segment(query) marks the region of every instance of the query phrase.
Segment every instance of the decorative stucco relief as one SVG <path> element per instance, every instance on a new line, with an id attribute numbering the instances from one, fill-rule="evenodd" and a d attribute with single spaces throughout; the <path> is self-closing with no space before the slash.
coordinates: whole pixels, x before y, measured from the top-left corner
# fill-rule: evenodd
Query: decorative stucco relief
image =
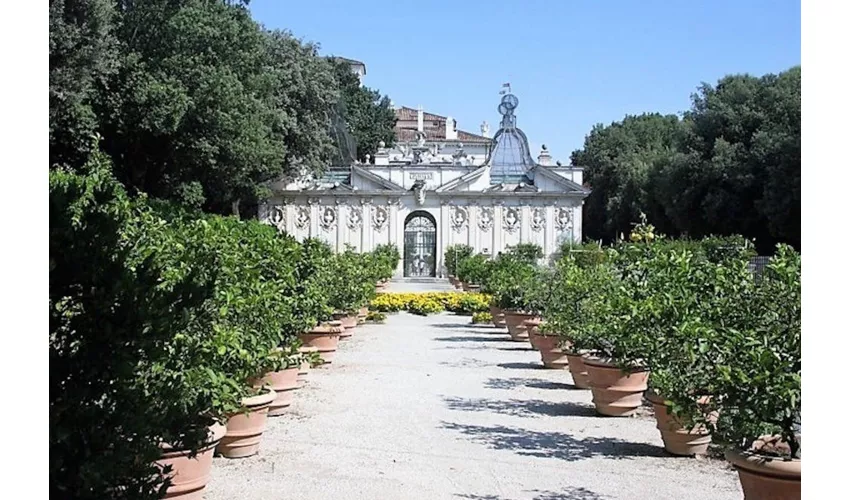
<path id="1" fill-rule="evenodd" d="M 321 226 L 324 230 L 328 231 L 336 227 L 338 216 L 337 208 L 335 207 L 328 206 L 323 209 L 321 218 L 319 222 Z"/>
<path id="2" fill-rule="evenodd" d="M 572 212 L 570 208 L 564 207 L 559 207 L 556 214 L 555 221 L 556 228 L 561 231 L 566 231 L 572 227 Z"/>
<path id="3" fill-rule="evenodd" d="M 458 232 L 467 227 L 468 223 L 468 211 L 466 207 L 455 206 L 452 207 L 451 220 L 451 224 L 453 229 Z"/>
<path id="4" fill-rule="evenodd" d="M 478 221 L 479 228 L 484 231 L 490 230 L 493 226 L 493 222 L 494 216 L 492 207 L 482 207 L 479 212 Z"/>
<path id="5" fill-rule="evenodd" d="M 517 207 L 508 207 L 504 210 L 503 221 L 503 229 L 509 233 L 514 233 L 519 229 L 521 220 L 520 219 L 520 215 Z"/>
<path id="6" fill-rule="evenodd" d="M 302 229 L 307 228 L 310 222 L 310 208 L 306 206 L 302 206 L 297 208 L 297 214 L 295 220 L 295 224 L 297 228 Z"/>
<path id="7" fill-rule="evenodd" d="M 349 229 L 356 230 L 362 227 L 363 216 L 362 215 L 362 208 L 358 209 L 353 206 L 348 209 L 347 225 Z"/>
<path id="8" fill-rule="evenodd" d="M 372 217 L 372 222 L 373 228 L 379 232 L 382 232 L 387 226 L 389 218 L 388 213 L 386 208 L 381 206 L 376 206 L 373 212 Z"/>
<path id="9" fill-rule="evenodd" d="M 269 217 L 269 222 L 280 230 L 285 230 L 286 222 L 285 207 L 279 205 L 273 207 L 270 212 Z"/>
<path id="10" fill-rule="evenodd" d="M 543 208 L 536 207 L 532 209 L 530 225 L 533 231 L 538 232 L 544 229 L 546 224 L 546 220 L 545 215 Z"/>

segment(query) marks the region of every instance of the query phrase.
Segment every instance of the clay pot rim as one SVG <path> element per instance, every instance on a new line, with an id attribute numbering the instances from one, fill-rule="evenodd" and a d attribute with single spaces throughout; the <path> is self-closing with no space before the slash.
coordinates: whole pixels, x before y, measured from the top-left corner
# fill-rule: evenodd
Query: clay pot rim
<path id="1" fill-rule="evenodd" d="M 664 405 L 665 398 L 659 395 L 654 389 L 650 388 L 645 391 L 644 396 L 647 400 L 654 404 Z M 711 396 L 701 396 L 696 399 L 697 404 L 700 405 L 700 404 L 704 405 L 709 403 L 711 399 Z"/>
<path id="2" fill-rule="evenodd" d="M 739 449 L 727 449 L 724 454 L 727 461 L 734 466 L 756 474 L 786 478 L 791 479 L 800 479 L 801 475 L 801 459 L 788 457 L 778 457 L 760 454 L 755 452 L 738 450 Z"/>
<path id="3" fill-rule="evenodd" d="M 620 369 L 619 368 L 616 363 L 612 362 L 611 358 L 588 354 L 583 354 L 582 356 L 584 363 L 595 367 L 614 368 Z M 650 368 L 640 365 L 639 362 L 637 364 L 631 365 L 628 369 L 630 373 L 648 372 Z"/>
<path id="4" fill-rule="evenodd" d="M 318 348 L 313 346 L 303 346 L 298 349 L 302 353 L 307 353 L 318 352 Z"/>
<path id="5" fill-rule="evenodd" d="M 312 329 L 308 331 L 300 333 L 300 335 L 307 335 L 320 336 L 335 335 L 337 336 L 344 331 L 344 328 L 340 326 L 317 326 Z"/>
<path id="6" fill-rule="evenodd" d="M 522 316 L 526 316 L 530 318 L 533 318 L 537 316 L 536 314 L 532 313 L 520 312 L 522 311 L 507 309 L 502 309 L 502 310 L 505 315 Z"/>
<path id="7" fill-rule="evenodd" d="M 227 429 L 225 425 L 215 421 L 208 429 L 208 439 L 206 443 L 198 449 L 198 453 L 200 453 L 216 446 L 221 439 L 225 436 Z M 162 442 L 159 446 L 162 451 L 162 455 L 161 459 L 166 458 L 171 458 L 177 456 L 188 454 L 190 450 L 183 448 L 177 448 L 167 443 Z"/>
<path id="8" fill-rule="evenodd" d="M 567 349 L 568 350 L 563 350 L 564 354 L 568 356 L 572 356 L 582 358 L 587 354 L 591 353 L 593 351 L 585 349 L 581 349 L 577 350 Z"/>
<path id="9" fill-rule="evenodd" d="M 253 396 L 244 397 L 242 400 L 242 405 L 249 408 L 253 407 L 262 406 L 266 404 L 269 404 L 275 400 L 276 396 L 276 392 L 272 388 L 267 388 L 266 392 Z"/>

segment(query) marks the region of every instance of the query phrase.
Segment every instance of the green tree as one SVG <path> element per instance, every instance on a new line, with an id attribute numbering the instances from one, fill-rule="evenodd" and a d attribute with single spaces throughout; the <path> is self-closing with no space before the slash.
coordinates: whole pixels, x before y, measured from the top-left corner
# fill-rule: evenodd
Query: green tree
<path id="1" fill-rule="evenodd" d="M 113 34 L 115 15 L 114 1 L 110 0 L 51 0 L 49 8 L 49 150 L 50 165 L 60 164 L 77 167 L 85 163 L 93 143 L 90 137 L 98 130 L 98 118 L 93 105 L 97 98 L 97 90 L 104 80 L 114 73 L 118 66 L 118 53 L 117 42 Z"/>
<path id="2" fill-rule="evenodd" d="M 349 131 L 357 145 L 357 160 L 364 161 L 367 154 L 373 156 L 377 150 L 380 141 L 384 141 L 388 145 L 392 144 L 395 138 L 394 128 L 396 121 L 395 115 L 390 103 L 389 97 L 381 95 L 379 91 L 361 85 L 358 77 L 352 72 L 348 63 L 339 59 L 331 58 L 330 60 L 334 67 L 334 72 L 341 95 L 341 101 L 342 117 L 348 126 Z"/>
<path id="3" fill-rule="evenodd" d="M 713 234 L 725 235 L 738 234 L 755 239 L 760 251 L 770 251 L 778 241 L 800 246 L 800 102 L 801 74 L 799 66 L 777 75 L 728 75 L 715 85 L 703 84 L 692 98 L 692 107 L 681 120 L 672 115 L 647 114 L 628 117 L 608 126 L 597 125 L 587 137 L 583 148 L 572 153 L 572 164 L 586 167 L 586 180 L 593 189 L 585 204 L 584 226 L 587 237 L 610 242 L 620 234 L 626 234 L 642 212 L 660 231 L 674 236 L 685 235 L 696 238 Z"/>
<path id="4" fill-rule="evenodd" d="M 608 126 L 596 125 L 586 138 L 582 149 L 574 151 L 571 156 L 571 164 L 585 167 L 585 181 L 590 184 L 592 190 L 585 203 L 583 228 L 587 238 L 613 241 L 619 234 L 628 234 L 633 221 L 637 220 L 641 212 L 647 212 L 656 225 L 666 230 L 665 215 L 647 188 L 647 179 L 652 169 L 669 159 L 675 152 L 681 133 L 679 118 L 674 115 L 644 114 L 636 116 L 627 116 L 620 122 L 615 122 Z"/>

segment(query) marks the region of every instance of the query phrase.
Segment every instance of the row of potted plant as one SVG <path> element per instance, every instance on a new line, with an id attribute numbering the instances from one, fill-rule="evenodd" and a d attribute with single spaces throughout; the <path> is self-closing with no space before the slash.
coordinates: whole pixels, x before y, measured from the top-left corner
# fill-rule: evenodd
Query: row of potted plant
<path id="1" fill-rule="evenodd" d="M 205 485 L 214 451 L 229 457 L 246 456 L 257 452 L 266 416 L 284 411 L 311 364 L 332 361 L 337 341 L 362 318 L 379 282 L 388 279 L 397 265 L 397 250 L 389 247 L 361 255 L 350 249 L 335 255 L 326 244 L 311 239 L 302 243 L 261 222 L 207 215 L 126 192 L 112 174 L 107 157 L 96 151 L 84 167 L 76 171 L 56 169 L 50 171 L 50 493 L 67 498 L 130 497 L 134 498 L 199 497 Z"/>
<path id="2" fill-rule="evenodd" d="M 753 254 L 751 243 L 739 237 L 707 238 L 695 241 L 666 240 L 643 221 L 626 240 L 607 248 L 586 246 L 565 254 L 546 267 L 509 251 L 483 264 L 481 289 L 493 295 L 493 323 L 498 325 L 501 314 L 514 341 L 528 341 L 539 351 L 545 368 L 569 369 L 576 387 L 592 390 L 594 406 L 601 415 L 624 416 L 632 414 L 646 400 L 652 404 L 665 449 L 675 455 L 705 454 L 712 441 L 725 447 L 727 460 L 736 467 L 747 498 L 800 498 L 800 254 L 786 246 L 779 246 L 763 272 L 754 272 L 750 265 Z"/>

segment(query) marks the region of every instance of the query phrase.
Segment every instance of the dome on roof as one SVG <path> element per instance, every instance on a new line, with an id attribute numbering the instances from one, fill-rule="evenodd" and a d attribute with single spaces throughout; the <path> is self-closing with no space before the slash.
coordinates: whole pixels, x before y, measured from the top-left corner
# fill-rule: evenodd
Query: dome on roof
<path id="1" fill-rule="evenodd" d="M 498 108 L 502 118 L 499 129 L 493 139 L 494 145 L 485 164 L 490 167 L 490 176 L 491 184 L 528 182 L 532 180 L 527 175 L 536 165 L 531 156 L 527 138 L 520 128 L 516 128 L 516 117 L 514 113 L 518 105 L 518 98 L 514 95 L 510 93 L 503 96 Z"/>

